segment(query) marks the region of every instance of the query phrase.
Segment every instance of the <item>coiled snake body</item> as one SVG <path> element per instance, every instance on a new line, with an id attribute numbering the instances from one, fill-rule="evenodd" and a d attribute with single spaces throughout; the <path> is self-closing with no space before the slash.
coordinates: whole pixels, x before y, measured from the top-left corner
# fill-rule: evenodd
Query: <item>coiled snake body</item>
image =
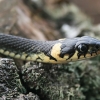
<path id="1" fill-rule="evenodd" d="M 74 61 L 82 59 L 90 58 L 95 56 L 99 54 L 100 54 L 100 40 L 98 40 L 88 36 L 79 37 L 71 39 L 66 39 L 66 38 L 53 41 L 40 41 L 28 39 L 15 36 L 9 35 L 7 35 L 0 33 L 0 53 L 11 57 L 14 58 L 30 61 L 34 61 L 48 63 L 66 63 L 70 61 Z"/>

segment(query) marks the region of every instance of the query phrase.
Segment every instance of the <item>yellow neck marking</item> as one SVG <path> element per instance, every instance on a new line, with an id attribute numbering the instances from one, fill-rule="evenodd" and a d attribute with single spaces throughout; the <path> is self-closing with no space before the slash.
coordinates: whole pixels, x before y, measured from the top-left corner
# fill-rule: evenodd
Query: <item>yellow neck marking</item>
<path id="1" fill-rule="evenodd" d="M 57 58 L 57 62 L 68 62 L 66 60 L 69 56 L 70 55 L 65 55 L 64 58 L 62 58 L 58 55 L 60 55 L 60 52 L 61 48 L 60 48 L 62 44 L 60 43 L 58 43 L 54 45 L 51 51 L 51 56 L 53 56 L 56 60 Z"/>

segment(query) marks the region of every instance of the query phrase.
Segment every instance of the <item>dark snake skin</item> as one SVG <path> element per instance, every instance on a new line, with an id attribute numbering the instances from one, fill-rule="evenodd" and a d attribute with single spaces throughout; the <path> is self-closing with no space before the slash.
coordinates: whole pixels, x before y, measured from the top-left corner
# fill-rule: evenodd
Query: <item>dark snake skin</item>
<path id="1" fill-rule="evenodd" d="M 31 53 L 35 53 L 44 52 L 46 54 L 50 51 L 52 47 L 55 43 L 56 42 L 50 41 L 52 42 L 42 41 L 37 41 L 29 39 L 19 37 L 10 35 L 0 34 L 0 48 L 6 49 L 12 51 L 16 51 L 20 53 L 21 52 Z"/>

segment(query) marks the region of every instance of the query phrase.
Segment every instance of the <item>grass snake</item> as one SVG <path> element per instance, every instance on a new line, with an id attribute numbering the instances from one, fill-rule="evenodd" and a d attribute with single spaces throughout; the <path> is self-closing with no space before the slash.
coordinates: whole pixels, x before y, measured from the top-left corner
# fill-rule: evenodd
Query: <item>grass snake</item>
<path id="1" fill-rule="evenodd" d="M 67 39 L 67 38 L 51 41 L 43 41 L 28 39 L 16 36 L 0 33 L 0 53 L 7 56 L 18 59 L 20 59 L 28 61 L 33 61 L 47 63 L 66 63 L 71 61 L 75 61 L 79 60 L 93 57 L 100 54 L 100 40 L 87 36 L 78 37 L 70 39 Z"/>

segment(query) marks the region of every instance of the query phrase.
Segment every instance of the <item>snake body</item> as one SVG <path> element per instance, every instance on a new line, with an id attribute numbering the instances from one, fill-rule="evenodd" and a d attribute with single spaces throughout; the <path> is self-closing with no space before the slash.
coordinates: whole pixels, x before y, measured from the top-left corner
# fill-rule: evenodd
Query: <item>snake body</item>
<path id="1" fill-rule="evenodd" d="M 100 40 L 98 40 L 94 38 L 87 36 L 79 37 L 71 39 L 68 39 L 66 38 L 53 41 L 41 41 L 28 39 L 16 36 L 4 34 L 0 33 L 0 53 L 10 57 L 24 60 L 29 61 L 34 61 L 48 63 L 66 63 L 70 61 L 74 61 L 82 59 L 90 58 L 95 56 L 99 54 L 100 54 Z"/>

